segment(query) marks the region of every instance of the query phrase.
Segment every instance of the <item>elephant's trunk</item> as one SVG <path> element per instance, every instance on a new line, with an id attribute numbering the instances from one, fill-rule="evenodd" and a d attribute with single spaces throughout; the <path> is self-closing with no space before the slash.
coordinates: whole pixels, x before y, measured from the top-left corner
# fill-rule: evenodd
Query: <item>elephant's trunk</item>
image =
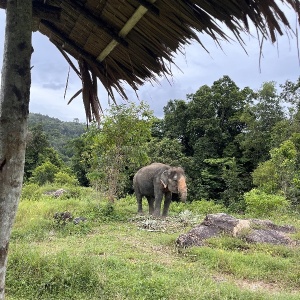
<path id="1" fill-rule="evenodd" d="M 187 198 L 187 190 L 186 181 L 184 176 L 182 176 L 178 181 L 178 192 L 180 196 L 181 201 L 185 203 Z"/>

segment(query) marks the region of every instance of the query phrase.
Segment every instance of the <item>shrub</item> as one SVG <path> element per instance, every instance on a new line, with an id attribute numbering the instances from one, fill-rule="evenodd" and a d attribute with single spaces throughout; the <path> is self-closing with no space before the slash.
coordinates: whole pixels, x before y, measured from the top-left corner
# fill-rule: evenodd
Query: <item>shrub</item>
<path id="1" fill-rule="evenodd" d="M 257 216 L 264 216 L 272 214 L 272 213 L 282 211 L 289 206 L 289 202 L 288 201 L 285 197 L 278 195 L 272 194 L 268 194 L 264 192 L 257 189 L 252 189 L 252 190 L 244 194 L 245 201 L 246 205 L 246 212 Z"/>
<path id="2" fill-rule="evenodd" d="M 37 184 L 33 183 L 29 184 L 24 184 L 22 190 L 21 196 L 21 200 L 23 200 L 25 199 L 37 201 L 38 200 L 42 197 L 42 192 Z"/>
<path id="3" fill-rule="evenodd" d="M 32 173 L 32 177 L 30 178 L 30 182 L 33 183 L 35 183 L 39 185 L 43 185 L 47 183 L 53 183 L 54 179 L 54 175 L 59 172 L 59 168 L 48 161 L 46 161 L 46 162 L 34 169 Z"/>
<path id="4" fill-rule="evenodd" d="M 73 176 L 64 172 L 60 171 L 58 173 L 54 174 L 54 183 L 60 185 L 77 186 L 79 183 L 75 176 Z"/>

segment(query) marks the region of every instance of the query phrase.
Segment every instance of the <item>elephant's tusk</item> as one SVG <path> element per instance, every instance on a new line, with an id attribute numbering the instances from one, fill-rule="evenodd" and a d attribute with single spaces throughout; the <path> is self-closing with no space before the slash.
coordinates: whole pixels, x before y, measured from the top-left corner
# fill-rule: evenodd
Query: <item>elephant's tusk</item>
<path id="1" fill-rule="evenodd" d="M 160 180 L 165 190 L 167 187 L 167 186 L 163 181 L 162 179 Z"/>

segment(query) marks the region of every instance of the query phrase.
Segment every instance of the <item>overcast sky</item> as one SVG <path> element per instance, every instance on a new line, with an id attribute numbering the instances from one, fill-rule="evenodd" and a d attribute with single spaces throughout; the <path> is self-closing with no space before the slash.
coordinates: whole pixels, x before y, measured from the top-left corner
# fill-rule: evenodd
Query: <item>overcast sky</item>
<path id="1" fill-rule="evenodd" d="M 284 36 L 279 38 L 277 44 L 265 43 L 263 50 L 263 57 L 259 67 L 259 45 L 256 38 L 245 37 L 247 54 L 237 42 L 227 43 L 222 43 L 222 50 L 210 39 L 205 36 L 200 36 L 202 41 L 210 52 L 209 54 L 196 42 L 186 46 L 184 50 L 185 54 L 178 53 L 174 61 L 180 70 L 176 66 L 172 66 L 173 78 L 158 78 L 159 83 L 147 83 L 138 90 L 139 100 L 130 88 L 126 89 L 129 99 L 136 102 L 143 100 L 149 104 L 157 117 L 163 116 L 163 108 L 169 100 L 178 99 L 185 100 L 187 94 L 194 93 L 204 84 L 211 86 L 214 82 L 227 74 L 241 89 L 247 86 L 256 90 L 260 88 L 263 82 L 274 81 L 280 84 L 287 80 L 296 81 L 300 74 L 300 70 L 297 49 L 297 41 L 295 37 Z M 33 67 L 32 74 L 30 112 L 39 113 L 71 122 L 74 118 L 79 118 L 80 122 L 85 122 L 85 115 L 80 95 L 68 106 L 67 101 L 81 88 L 81 83 L 75 73 L 71 69 L 66 99 L 64 99 L 64 92 L 69 68 L 67 63 L 60 53 L 45 36 L 35 31 L 33 35 L 33 43 L 34 51 L 31 62 Z M 5 11 L 0 9 L 0 67 L 2 68 L 5 20 Z M 104 87 L 99 87 L 99 96 L 102 106 L 106 109 L 109 100 Z M 296 25 L 296 17 L 291 11 L 287 11 L 292 27 Z M 118 103 L 124 103 L 117 94 Z"/>

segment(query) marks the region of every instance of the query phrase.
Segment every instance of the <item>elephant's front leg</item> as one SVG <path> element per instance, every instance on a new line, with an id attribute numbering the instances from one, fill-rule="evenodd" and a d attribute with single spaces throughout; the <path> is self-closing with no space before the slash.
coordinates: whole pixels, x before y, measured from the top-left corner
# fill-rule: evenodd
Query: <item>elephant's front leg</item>
<path id="1" fill-rule="evenodd" d="M 155 198 L 150 196 L 147 197 L 149 208 L 149 215 L 152 215 L 154 212 L 154 206 Z"/>
<path id="2" fill-rule="evenodd" d="M 156 193 L 155 196 L 154 210 L 153 215 L 156 216 L 160 216 L 161 204 L 163 196 L 163 195 L 162 191 L 160 191 Z"/>
<path id="3" fill-rule="evenodd" d="M 169 208 L 171 201 L 172 197 L 172 193 L 170 192 L 166 192 L 165 195 L 164 206 L 162 216 L 165 217 L 168 215 Z"/>

